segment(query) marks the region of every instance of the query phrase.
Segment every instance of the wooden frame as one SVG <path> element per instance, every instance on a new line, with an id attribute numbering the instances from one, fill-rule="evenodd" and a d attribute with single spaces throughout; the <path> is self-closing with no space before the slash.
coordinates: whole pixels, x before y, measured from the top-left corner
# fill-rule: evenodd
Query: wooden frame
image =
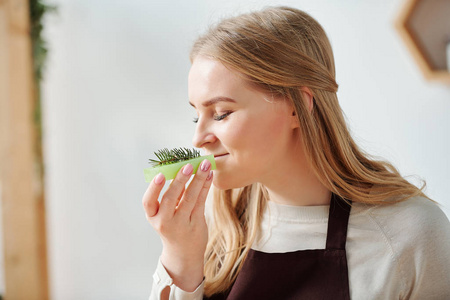
<path id="1" fill-rule="evenodd" d="M 445 59 L 445 44 L 442 40 L 442 50 L 444 57 L 439 52 L 438 56 L 440 61 L 436 64 L 436 53 L 430 51 L 441 51 L 440 45 L 438 49 L 436 43 L 440 43 L 440 38 L 445 34 L 450 40 L 450 30 L 448 14 L 445 13 L 450 10 L 450 2 L 447 0 L 436 0 L 432 1 L 426 0 L 406 0 L 395 22 L 396 28 L 405 44 L 415 60 L 425 78 L 432 81 L 438 81 L 446 84 L 450 84 L 450 71 L 447 69 Z M 429 13 L 433 11 L 439 12 L 438 16 Z M 430 41 L 430 36 L 435 39 Z M 431 31 L 434 35 L 429 35 Z"/>
<path id="2" fill-rule="evenodd" d="M 37 142 L 36 127 L 33 120 L 33 113 L 36 102 L 34 88 L 30 31 L 30 14 L 27 0 L 0 0 L 0 173 L 3 231 L 5 289 L 4 299 L 34 299 L 44 300 L 48 299 L 48 288 L 44 199 L 43 186 L 43 179 L 36 169 L 36 156 L 35 147 Z"/>

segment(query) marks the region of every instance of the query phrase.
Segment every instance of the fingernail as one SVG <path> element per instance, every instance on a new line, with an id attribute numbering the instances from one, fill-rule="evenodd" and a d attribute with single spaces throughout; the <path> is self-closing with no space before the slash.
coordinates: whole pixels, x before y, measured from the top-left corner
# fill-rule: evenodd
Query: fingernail
<path id="1" fill-rule="evenodd" d="M 159 173 L 154 179 L 154 183 L 158 185 L 163 183 L 165 180 L 165 176 L 161 173 Z"/>
<path id="2" fill-rule="evenodd" d="M 213 172 L 214 171 L 210 171 L 210 173 L 209 173 L 207 178 L 206 179 L 206 180 L 210 180 L 212 178 Z"/>
<path id="3" fill-rule="evenodd" d="M 190 164 L 188 164 L 184 166 L 182 172 L 185 175 L 191 175 L 193 170 L 193 166 Z"/>
<path id="4" fill-rule="evenodd" d="M 202 163 L 200 168 L 202 168 L 200 169 L 204 172 L 208 171 L 211 166 L 211 164 L 209 160 L 205 159 Z"/>

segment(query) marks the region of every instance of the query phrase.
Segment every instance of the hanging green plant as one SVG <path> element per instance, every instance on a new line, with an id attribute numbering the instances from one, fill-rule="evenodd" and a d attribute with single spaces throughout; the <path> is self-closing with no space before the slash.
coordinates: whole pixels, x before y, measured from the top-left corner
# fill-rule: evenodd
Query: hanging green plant
<path id="1" fill-rule="evenodd" d="M 45 1 L 37 0 L 29 0 L 30 14 L 30 32 L 32 43 L 33 65 L 34 69 L 34 73 L 35 79 L 39 82 L 42 78 L 43 71 L 45 64 L 46 57 L 48 52 L 46 43 L 42 36 L 43 26 L 43 19 L 46 13 L 56 11 L 56 7 L 52 5 L 48 5 L 43 2 Z"/>
<path id="2" fill-rule="evenodd" d="M 42 158 L 42 147 L 41 143 L 42 139 L 41 101 L 41 82 L 43 75 L 48 51 L 46 43 L 42 35 L 43 27 L 43 19 L 47 12 L 56 12 L 56 6 L 45 4 L 44 1 L 38 0 L 29 0 L 30 20 L 30 33 L 32 48 L 33 74 L 34 76 L 34 97 L 35 101 L 34 116 L 34 121 L 37 135 L 36 140 L 36 153 L 38 171 L 42 176 L 44 172 Z"/>

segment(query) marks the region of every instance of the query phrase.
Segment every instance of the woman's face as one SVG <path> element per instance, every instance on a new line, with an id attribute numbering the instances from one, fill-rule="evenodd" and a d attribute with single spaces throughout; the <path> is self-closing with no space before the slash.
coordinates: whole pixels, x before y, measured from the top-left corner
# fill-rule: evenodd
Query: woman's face
<path id="1" fill-rule="evenodd" d="M 257 182 L 263 183 L 284 171 L 277 165 L 277 161 L 285 155 L 294 142 L 293 130 L 298 122 L 293 113 L 292 105 L 286 100 L 282 98 L 276 98 L 251 86 L 236 72 L 230 70 L 218 61 L 199 56 L 194 61 L 190 70 L 188 84 L 190 104 L 195 108 L 198 117 L 193 142 L 194 146 L 203 149 L 206 154 L 214 154 L 217 168 L 214 172 L 214 185 L 220 189 L 226 189 L 242 187 Z"/>

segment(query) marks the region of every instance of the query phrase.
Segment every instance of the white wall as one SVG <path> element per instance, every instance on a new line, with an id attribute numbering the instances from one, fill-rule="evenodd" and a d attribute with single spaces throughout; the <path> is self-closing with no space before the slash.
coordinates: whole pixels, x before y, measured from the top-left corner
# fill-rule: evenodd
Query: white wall
<path id="1" fill-rule="evenodd" d="M 188 54 L 191 43 L 212 22 L 223 16 L 271 5 L 284 4 L 303 9 L 318 19 L 328 33 L 335 51 L 340 100 L 355 137 L 370 152 L 393 161 L 403 174 L 417 174 L 428 181 L 428 194 L 442 204 L 445 212 L 450 216 L 450 199 L 445 190 L 450 180 L 450 86 L 426 83 L 393 27 L 393 20 L 403 0 L 359 0 L 259 1 L 229 0 L 225 3 L 205 0 L 175 1 L 127 0 L 55 0 L 59 13 L 48 18 L 46 32 L 50 53 L 44 89 L 44 125 L 51 289 L 52 300 L 81 299 L 145 299 L 150 293 L 152 276 L 161 248 L 159 238 L 146 221 L 141 204 L 141 198 L 147 186 L 142 171 L 155 150 L 163 147 L 190 146 L 194 125 L 191 121 L 195 114 L 188 104 L 186 79 L 189 68 Z"/>

